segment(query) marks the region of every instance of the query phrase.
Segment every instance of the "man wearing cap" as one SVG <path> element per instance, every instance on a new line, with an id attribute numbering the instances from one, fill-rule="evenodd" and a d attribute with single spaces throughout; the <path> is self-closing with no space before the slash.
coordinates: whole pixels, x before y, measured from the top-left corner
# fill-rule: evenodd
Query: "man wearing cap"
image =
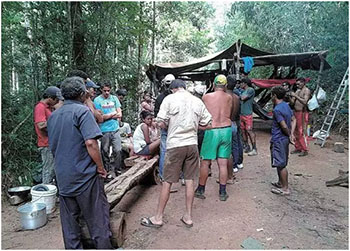
<path id="1" fill-rule="evenodd" d="M 64 244 L 66 249 L 83 249 L 81 238 L 81 231 L 79 222 L 81 214 L 88 225 L 89 233 L 95 245 L 95 249 L 112 249 L 110 238 L 111 236 L 109 216 L 109 205 L 104 190 L 103 178 L 105 178 L 107 173 L 103 166 L 97 140 L 102 136 L 101 131 L 89 109 L 83 104 L 86 98 L 86 88 L 83 79 L 79 77 L 72 77 L 64 80 L 61 88 L 65 101 L 63 106 L 52 114 L 48 121 L 48 132 L 50 148 L 55 158 L 55 167 L 60 199 L 60 214 Z"/>
<path id="2" fill-rule="evenodd" d="M 159 199 L 158 206 L 155 216 L 151 217 L 144 217 L 140 220 L 142 225 L 147 227 L 160 228 L 163 224 L 163 216 L 164 210 L 168 201 L 172 184 L 178 182 L 183 170 L 186 188 L 186 211 L 180 221 L 187 227 L 193 227 L 192 214 L 192 208 L 194 196 L 194 180 L 198 173 L 199 161 L 199 157 L 197 145 L 197 134 L 198 126 L 206 127 L 209 126 L 212 118 L 202 101 L 185 90 L 186 86 L 184 81 L 177 79 L 171 82 L 170 88 L 173 93 L 164 98 L 156 119 L 158 126 L 168 129 L 164 167 L 162 188 Z"/>
<path id="3" fill-rule="evenodd" d="M 165 76 L 165 77 L 161 82 L 162 86 L 162 90 L 161 94 L 159 94 L 155 102 L 154 115 L 156 118 L 160 108 L 160 107 L 165 97 L 172 93 L 169 89 L 169 87 L 171 83 L 175 79 L 174 75 L 170 74 L 169 74 Z M 160 148 L 159 169 L 159 176 L 162 181 L 163 178 L 163 171 L 164 161 L 166 149 L 167 129 L 165 129 L 161 128 L 161 139 Z"/>
<path id="4" fill-rule="evenodd" d="M 200 170 L 199 184 L 195 192 L 195 197 L 202 199 L 205 199 L 204 193 L 209 171 L 209 166 L 212 160 L 217 160 L 219 171 L 219 181 L 220 185 L 219 192 L 219 199 L 222 201 L 226 201 L 228 197 L 226 190 L 226 185 L 228 177 L 228 160 L 231 154 L 231 142 L 232 138 L 231 121 L 231 117 L 233 106 L 233 100 L 231 96 L 225 92 L 227 81 L 226 77 L 223 75 L 218 75 L 214 80 L 215 88 L 215 92 L 207 94 L 203 97 L 203 101 L 213 118 L 212 129 L 205 131 L 204 137 L 200 154 L 202 160 Z"/>
<path id="5" fill-rule="evenodd" d="M 122 116 L 121 104 L 116 96 L 110 94 L 111 90 L 111 86 L 108 82 L 102 85 L 102 94 L 94 99 L 94 103 L 97 109 L 102 111 L 103 117 L 104 122 L 99 125 L 103 134 L 101 141 L 101 149 L 102 157 L 104 164 L 106 168 L 114 179 L 117 173 L 121 168 L 121 139 L 119 131 L 119 123 L 118 121 Z M 110 156 L 110 146 L 112 146 L 112 153 L 115 157 L 115 159 L 112 163 Z"/>
<path id="6" fill-rule="evenodd" d="M 240 111 L 240 120 L 244 144 L 246 149 L 245 152 L 248 152 L 248 156 L 253 156 L 257 155 L 256 140 L 256 135 L 253 129 L 253 105 L 255 93 L 255 89 L 251 87 L 251 82 L 249 78 L 243 78 L 241 82 L 241 89 L 243 89 L 240 98 L 241 102 Z M 250 148 L 248 138 L 252 144 L 252 149 Z"/>
<path id="7" fill-rule="evenodd" d="M 49 86 L 45 91 L 43 95 L 43 99 L 35 106 L 34 111 L 34 123 L 35 129 L 37 136 L 37 142 L 38 148 L 41 154 L 42 162 L 42 183 L 47 184 L 51 184 L 55 176 L 54 167 L 54 162 L 52 154 L 49 148 L 48 136 L 47 131 L 47 122 L 49 117 L 50 117 L 54 107 L 59 101 L 59 100 L 63 100 L 60 89 L 54 86 Z"/>

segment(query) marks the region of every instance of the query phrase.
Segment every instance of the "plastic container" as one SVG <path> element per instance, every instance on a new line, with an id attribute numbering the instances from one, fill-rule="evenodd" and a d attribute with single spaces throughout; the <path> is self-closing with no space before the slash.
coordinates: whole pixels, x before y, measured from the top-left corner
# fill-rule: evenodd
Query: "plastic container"
<path id="1" fill-rule="evenodd" d="M 28 203 L 20 207 L 16 210 L 20 213 L 21 220 L 21 224 L 23 229 L 36 229 L 43 226 L 47 223 L 46 206 L 46 204 L 42 203 Z"/>
<path id="2" fill-rule="evenodd" d="M 56 209 L 56 196 L 57 190 L 56 186 L 52 185 L 45 185 L 48 189 L 48 191 L 37 191 L 35 190 L 37 186 L 44 186 L 40 184 L 31 188 L 32 204 L 33 202 L 38 203 L 42 203 L 46 204 L 46 213 L 49 214 L 55 211 Z"/>

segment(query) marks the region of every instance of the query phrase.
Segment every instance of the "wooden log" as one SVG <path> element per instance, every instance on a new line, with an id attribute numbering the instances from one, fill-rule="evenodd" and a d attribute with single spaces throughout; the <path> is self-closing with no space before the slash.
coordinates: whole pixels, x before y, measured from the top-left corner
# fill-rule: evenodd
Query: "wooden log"
<path id="1" fill-rule="evenodd" d="M 142 157 L 138 156 L 132 156 L 130 157 L 125 159 L 124 161 L 125 167 L 131 167 L 137 163 L 137 159 L 139 159 Z"/>
<path id="2" fill-rule="evenodd" d="M 122 246 L 125 240 L 126 230 L 126 223 L 125 219 L 126 213 L 113 210 L 110 213 L 110 227 L 112 234 L 111 241 L 112 245 L 114 248 L 118 248 Z M 82 241 L 84 249 L 96 249 L 94 241 L 91 238 L 88 229 L 87 225 L 84 219 L 80 218 L 80 223 L 82 232 L 81 237 L 82 235 Z"/>
<path id="3" fill-rule="evenodd" d="M 105 192 L 109 203 L 112 208 L 119 202 L 126 192 L 140 182 L 146 176 L 153 171 L 154 166 L 157 162 L 159 157 L 158 155 L 149 160 L 144 160 L 131 167 L 128 171 L 121 175 L 117 177 L 105 185 Z"/>
<path id="4" fill-rule="evenodd" d="M 344 153 L 344 144 L 341 142 L 335 142 L 333 151 L 339 153 Z"/>

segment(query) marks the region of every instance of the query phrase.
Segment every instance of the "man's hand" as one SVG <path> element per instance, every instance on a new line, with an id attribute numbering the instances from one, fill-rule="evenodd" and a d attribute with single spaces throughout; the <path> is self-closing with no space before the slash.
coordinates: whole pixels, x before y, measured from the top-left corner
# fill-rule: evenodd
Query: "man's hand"
<path id="1" fill-rule="evenodd" d="M 293 134 L 291 134 L 289 138 L 290 143 L 293 145 L 295 145 L 295 135 Z"/>
<path id="2" fill-rule="evenodd" d="M 292 97 L 296 97 L 296 96 L 295 92 L 290 92 L 290 96 Z"/>
<path id="3" fill-rule="evenodd" d="M 105 167 L 100 166 L 102 167 L 97 167 L 97 173 L 101 176 L 99 177 L 106 178 L 107 176 L 107 171 L 103 168 Z"/>

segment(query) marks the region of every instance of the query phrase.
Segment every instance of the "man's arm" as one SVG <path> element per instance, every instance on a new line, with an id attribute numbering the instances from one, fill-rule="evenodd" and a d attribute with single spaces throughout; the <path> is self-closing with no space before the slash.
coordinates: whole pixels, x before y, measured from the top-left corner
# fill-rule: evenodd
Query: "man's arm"
<path id="1" fill-rule="evenodd" d="M 97 167 L 97 173 L 99 173 L 101 177 L 106 178 L 107 174 L 107 171 L 104 169 L 103 164 L 100 153 L 97 141 L 96 139 L 89 139 L 85 141 L 85 143 L 88 152 L 93 161 L 96 163 Z"/>
<path id="2" fill-rule="evenodd" d="M 239 98 L 243 101 L 245 101 L 249 99 L 254 95 L 255 95 L 255 91 L 251 88 L 251 90 L 250 88 L 246 95 L 243 95 Z"/>
<path id="3" fill-rule="evenodd" d="M 310 91 L 309 89 L 306 89 L 305 92 L 304 91 L 301 97 L 297 95 L 295 95 L 297 94 L 293 92 L 292 91 L 291 96 L 295 98 L 294 100 L 298 100 L 300 102 L 304 105 L 307 105 L 308 100 L 309 102 L 311 92 Z"/>
<path id="4" fill-rule="evenodd" d="M 291 119 L 291 127 L 290 142 L 294 145 L 295 143 L 295 136 L 294 134 L 296 126 L 296 120 L 294 114 Z"/>
<path id="5" fill-rule="evenodd" d="M 45 122 L 40 122 L 36 123 L 39 129 L 45 131 L 47 131 L 47 121 L 43 121 Z"/>
<path id="6" fill-rule="evenodd" d="M 103 121 L 103 117 L 102 112 L 96 109 L 94 105 L 94 104 L 90 98 L 89 98 L 87 99 L 86 99 L 85 103 L 89 108 L 92 112 L 95 118 L 98 123 L 102 123 Z"/>
<path id="7" fill-rule="evenodd" d="M 232 109 L 231 120 L 233 121 L 239 111 L 238 111 L 240 103 L 239 105 L 239 97 L 235 94 L 233 94 L 232 99 Z"/>
<path id="8" fill-rule="evenodd" d="M 287 136 L 289 137 L 290 136 L 290 132 L 286 123 L 283 119 L 282 121 L 279 122 L 279 124 L 283 133 Z"/>

